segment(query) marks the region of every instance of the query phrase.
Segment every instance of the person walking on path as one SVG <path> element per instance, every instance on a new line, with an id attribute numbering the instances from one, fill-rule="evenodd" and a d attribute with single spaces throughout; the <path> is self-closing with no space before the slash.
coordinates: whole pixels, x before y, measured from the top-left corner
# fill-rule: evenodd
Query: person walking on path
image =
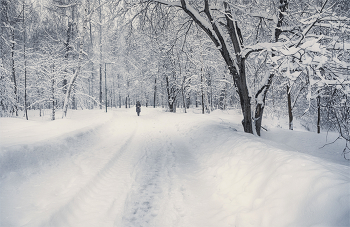
<path id="1" fill-rule="evenodd" d="M 138 117 L 140 115 L 141 109 L 141 105 L 139 101 L 137 101 L 136 106 L 136 110 Z"/>

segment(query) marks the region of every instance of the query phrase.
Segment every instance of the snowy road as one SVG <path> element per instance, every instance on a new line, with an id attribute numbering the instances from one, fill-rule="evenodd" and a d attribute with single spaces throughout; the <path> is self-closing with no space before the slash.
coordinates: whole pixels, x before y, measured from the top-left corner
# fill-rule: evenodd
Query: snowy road
<path id="1" fill-rule="evenodd" d="M 56 152 L 63 152 L 69 154 L 56 160 L 50 160 L 49 164 L 42 164 L 38 170 L 36 165 L 12 171 L 9 177 L 3 178 L 2 182 L 5 186 L 1 188 L 1 195 L 7 194 L 7 198 L 1 197 L 2 204 L 6 204 L 7 208 L 1 211 L 1 226 L 150 226 L 185 226 L 188 218 L 182 218 L 193 211 L 187 209 L 197 204 L 186 206 L 185 201 L 186 196 L 196 194 L 198 205 L 208 198 L 198 196 L 197 192 L 204 187 L 195 177 L 196 170 L 194 161 L 186 146 L 186 142 L 177 131 L 174 124 L 169 124 L 168 119 L 150 115 L 139 117 L 124 114 L 122 118 L 116 112 L 112 119 L 97 129 L 69 143 L 62 150 L 58 147 Z M 192 181 L 194 188 L 186 188 L 182 185 Z M 46 148 L 48 144 L 40 144 L 41 149 Z"/>
<path id="2" fill-rule="evenodd" d="M 303 155 L 277 149 L 266 144 L 261 140 L 255 141 L 254 137 L 234 130 L 239 126 L 217 117 L 192 114 L 180 115 L 150 109 L 141 113 L 140 118 L 132 111 L 114 111 L 104 123 L 97 127 L 87 128 L 77 133 L 71 133 L 68 138 L 56 136 L 48 141 L 39 141 L 30 145 L 13 145 L 3 148 L 1 168 L 0 189 L 0 226 L 120 226 L 124 227 L 157 226 L 288 226 L 306 225 L 341 226 L 349 223 L 349 167 L 325 162 Z"/>

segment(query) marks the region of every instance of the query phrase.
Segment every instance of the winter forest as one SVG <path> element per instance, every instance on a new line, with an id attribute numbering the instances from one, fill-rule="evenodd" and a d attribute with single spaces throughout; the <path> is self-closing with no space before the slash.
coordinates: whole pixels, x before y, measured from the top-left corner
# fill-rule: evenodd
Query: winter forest
<path id="1" fill-rule="evenodd" d="M 350 0 L 1 0 L 0 77 L 0 146 L 0 205 L 0 226 L 215 226 L 219 223 L 223 226 L 347 226 L 350 222 L 349 194 L 350 124 Z M 272 149 L 265 139 L 293 147 L 304 153 L 316 153 L 316 149 L 335 145 L 342 164 L 331 165 L 309 158 Z M 91 204 L 92 193 L 99 183 L 119 189 L 113 194 L 105 188 L 102 194 L 108 199 L 116 195 L 128 202 L 122 209 L 114 201 L 108 212 L 101 208 L 108 207 L 99 198 L 97 208 Z M 37 120 L 49 115 L 49 125 L 38 132 L 32 128 Z M 36 190 L 39 179 L 55 189 Z M 49 173 L 54 175 L 61 167 L 62 171 L 58 181 L 49 180 Z M 89 150 L 89 157 L 100 161 L 88 162 L 82 157 L 88 153 L 76 150 Z M 135 107 L 137 101 L 141 102 L 141 116 L 136 118 Z M 156 196 L 168 190 L 168 201 Z M 58 160 L 65 160 L 54 170 L 52 163 Z M 114 175 L 113 181 L 101 182 L 109 175 Z M 43 140 L 51 136 L 49 142 L 38 142 L 34 135 Z M 92 209 L 102 209 L 107 219 Z M 206 209 L 199 198 L 208 198 Z M 35 209 L 46 215 L 35 218 Z M 104 146 L 118 147 L 118 154 Z M 122 179 L 124 170 L 134 173 Z M 195 194 L 200 188 L 206 188 L 204 193 Z M 273 216 L 273 212 L 284 213 L 280 217 Z M 84 220 L 91 213 L 92 222 Z M 300 178 L 292 180 L 290 172 Z M 78 198 L 86 198 L 87 206 Z M 195 171 L 198 162 L 202 171 Z M 208 184 L 219 185 L 213 190 Z M 233 189 L 240 186 L 248 191 Z M 303 182 L 305 174 L 311 178 Z M 37 197 L 28 195 L 37 191 Z M 287 131 L 274 131 L 276 127 Z M 8 197 L 18 198 L 9 202 Z M 121 139 L 112 139 L 112 134 Z M 23 185 L 13 190 L 14 185 Z M 147 165 L 147 171 L 140 168 Z"/>
<path id="2" fill-rule="evenodd" d="M 289 128 L 293 130 L 293 118 L 303 119 L 311 131 L 330 130 L 339 132 L 340 136 L 349 141 L 349 95 L 350 91 L 349 66 L 349 11 L 350 3 L 345 0 L 241 1 L 201 1 L 187 2 L 159 1 L 71 0 L 33 1 L 1 0 L 1 116 L 12 116 L 25 115 L 28 119 L 27 110 L 52 109 L 52 121 L 56 118 L 55 110 L 63 109 L 65 114 L 70 109 L 86 109 L 110 107 L 119 108 L 130 108 L 138 99 L 146 106 L 162 106 L 173 112 L 180 108 L 184 110 L 193 107 L 201 107 L 203 115 L 215 109 L 237 108 L 242 110 L 244 132 L 260 134 L 264 113 L 279 116 L 289 115 Z"/>

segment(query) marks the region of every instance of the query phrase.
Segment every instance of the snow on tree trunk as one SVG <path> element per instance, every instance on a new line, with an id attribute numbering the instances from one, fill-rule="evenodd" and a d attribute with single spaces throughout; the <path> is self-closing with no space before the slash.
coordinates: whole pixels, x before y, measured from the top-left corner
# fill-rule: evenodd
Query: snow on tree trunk
<path id="1" fill-rule="evenodd" d="M 254 121 L 255 119 L 255 129 L 258 136 L 262 135 L 261 134 L 261 130 L 263 113 L 265 105 L 265 101 L 267 92 L 268 91 L 273 79 L 274 75 L 273 73 L 269 73 L 267 78 L 264 79 L 262 85 L 263 83 L 264 85 L 256 94 L 255 98 L 256 102 L 255 115 Z M 266 82 L 264 82 L 265 81 L 266 79 Z"/>
<path id="2" fill-rule="evenodd" d="M 260 136 L 261 134 L 261 130 L 263 114 L 265 103 L 267 93 L 272 83 L 275 74 L 272 68 L 269 73 L 262 82 L 260 86 L 262 87 L 258 90 L 258 91 L 255 96 L 256 105 L 255 110 L 255 115 L 254 120 L 255 124 L 255 128 L 256 134 Z M 276 27 L 273 31 L 272 38 L 274 42 L 278 42 L 278 40 L 282 32 L 281 28 L 284 17 L 283 13 L 287 11 L 288 5 L 288 0 L 282 0 L 280 1 L 278 17 L 276 22 Z M 272 53 L 272 57 L 274 57 L 274 53 Z"/>
<path id="3" fill-rule="evenodd" d="M 176 92 L 173 86 L 173 85 L 170 84 L 168 76 L 165 76 L 166 84 L 167 99 L 169 110 L 169 112 L 176 112 Z"/>

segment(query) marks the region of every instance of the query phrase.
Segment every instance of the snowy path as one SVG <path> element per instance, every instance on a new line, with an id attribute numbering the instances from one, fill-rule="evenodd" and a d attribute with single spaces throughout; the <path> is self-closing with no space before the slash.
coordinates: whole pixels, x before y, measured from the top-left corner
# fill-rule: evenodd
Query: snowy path
<path id="1" fill-rule="evenodd" d="M 74 149 L 75 152 L 63 151 L 69 153 L 69 159 L 65 158 L 59 159 L 60 163 L 55 163 L 41 166 L 39 173 L 29 173 L 23 169 L 10 173 L 11 177 L 4 178 L 2 182 L 6 186 L 1 188 L 1 195 L 7 194 L 11 199 L 1 197 L 1 203 L 9 206 L 6 210 L 2 210 L 1 219 L 1 226 L 11 225 L 16 226 L 175 226 L 184 225 L 186 221 L 183 217 L 190 212 L 194 212 L 185 207 L 184 200 L 184 194 L 194 193 L 203 186 L 193 179 L 195 187 L 192 192 L 185 192 L 184 187 L 178 188 L 184 176 L 193 178 L 193 172 L 183 172 L 186 171 L 195 171 L 192 164 L 190 168 L 183 168 L 189 161 L 189 154 L 184 141 L 179 142 L 180 138 L 175 132 L 175 128 L 170 125 L 165 132 L 166 119 L 160 124 L 158 119 L 150 115 L 138 118 L 126 115 L 121 119 L 116 115 L 109 122 L 88 135 L 83 136 L 82 140 L 78 142 L 79 146 L 73 146 L 67 149 Z M 18 179 L 19 185 L 14 188 L 13 181 L 14 177 Z M 197 199 L 204 202 L 205 197 Z"/>
<path id="2" fill-rule="evenodd" d="M 149 109 L 139 117 L 132 111 L 115 111 L 101 126 L 90 128 L 82 132 L 69 134 L 69 138 L 57 137 L 48 141 L 39 141 L 28 146 L 19 144 L 14 146 L 10 143 L 1 153 L 3 161 L 0 167 L 0 226 L 92 226 L 119 226 L 123 227 L 160 226 L 304 226 L 320 225 L 325 226 L 346 226 L 350 221 L 350 184 L 349 167 L 327 162 L 305 155 L 282 150 L 265 144 L 264 140 L 234 130 L 238 125 L 223 120 L 219 117 L 191 114 L 186 115 L 166 113 Z"/>

